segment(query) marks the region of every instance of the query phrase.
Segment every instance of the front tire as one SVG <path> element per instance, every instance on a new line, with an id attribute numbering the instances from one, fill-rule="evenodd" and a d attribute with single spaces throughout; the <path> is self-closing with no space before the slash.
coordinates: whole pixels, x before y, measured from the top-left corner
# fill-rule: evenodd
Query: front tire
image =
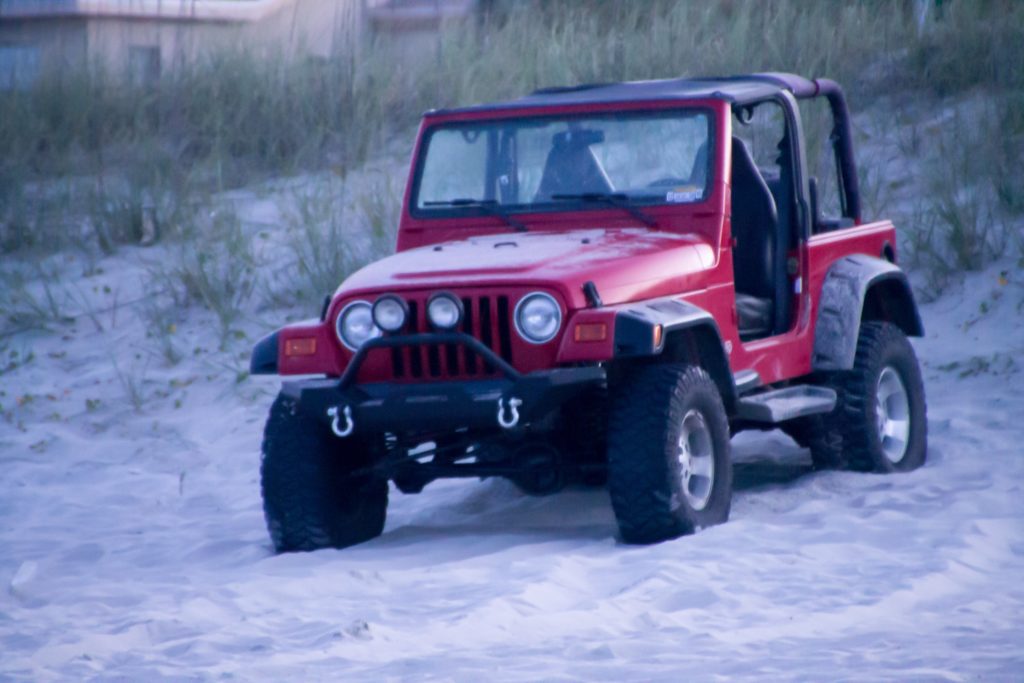
<path id="1" fill-rule="evenodd" d="M 639 367 L 616 392 L 612 407 L 608 435 L 608 486 L 622 540 L 628 543 L 653 543 L 677 537 L 727 520 L 731 503 L 732 475 L 728 421 L 717 386 L 707 373 L 699 367 L 680 364 L 659 364 Z"/>
<path id="2" fill-rule="evenodd" d="M 831 383 L 839 395 L 835 411 L 825 418 L 829 427 L 841 434 L 843 454 L 850 469 L 861 471 L 890 472 L 910 471 L 924 464 L 927 453 L 927 421 L 924 389 L 918 361 L 913 349 L 902 330 L 890 323 L 871 321 L 863 324 L 860 331 L 853 370 L 834 373 Z"/>
<path id="3" fill-rule="evenodd" d="M 301 412 L 293 399 L 280 394 L 272 406 L 265 430 L 262 451 L 261 482 L 265 519 L 276 552 L 309 551 L 330 547 L 342 548 L 366 541 L 381 534 L 385 523 L 388 492 L 387 480 L 368 474 L 352 475 L 353 471 L 372 463 L 372 454 L 366 442 L 356 437 L 336 439 L 325 425 Z"/>

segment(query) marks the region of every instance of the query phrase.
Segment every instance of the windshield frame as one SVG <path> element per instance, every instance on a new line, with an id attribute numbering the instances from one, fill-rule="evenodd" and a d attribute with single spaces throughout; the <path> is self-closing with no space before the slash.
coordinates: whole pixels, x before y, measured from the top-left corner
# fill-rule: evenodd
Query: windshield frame
<path id="1" fill-rule="evenodd" d="M 684 202 L 669 202 L 664 192 L 657 201 L 627 201 L 623 203 L 633 207 L 659 209 L 666 207 L 691 209 L 704 203 L 714 194 L 714 175 L 718 138 L 718 118 L 716 110 L 710 106 L 673 103 L 670 107 L 658 102 L 646 107 L 620 107 L 596 110 L 562 111 L 546 113 L 492 112 L 485 117 L 447 119 L 429 123 L 423 127 L 419 143 L 408 195 L 407 210 L 413 219 L 430 221 L 441 219 L 491 217 L 489 212 L 479 205 L 419 207 L 418 202 L 421 180 L 432 136 L 439 130 L 469 125 L 499 124 L 503 122 L 613 118 L 625 116 L 658 118 L 673 114 L 702 115 L 706 118 L 708 128 L 706 164 L 706 181 L 701 196 L 695 200 Z M 522 204 L 499 204 L 500 208 L 508 214 L 515 216 L 585 212 L 617 212 L 622 210 L 599 202 L 560 200 L 555 202 Z"/>

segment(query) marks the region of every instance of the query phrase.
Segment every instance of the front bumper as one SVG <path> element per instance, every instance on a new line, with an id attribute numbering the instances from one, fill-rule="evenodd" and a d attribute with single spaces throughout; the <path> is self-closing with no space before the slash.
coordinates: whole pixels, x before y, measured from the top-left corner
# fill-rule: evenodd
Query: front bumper
<path id="1" fill-rule="evenodd" d="M 539 420 L 582 392 L 605 383 L 606 375 L 604 368 L 597 366 L 559 368 L 522 374 L 477 340 L 462 333 L 435 333 L 377 338 L 363 345 L 341 378 L 284 382 L 282 392 L 296 401 L 300 410 L 330 425 L 335 434 L 343 437 L 359 433 L 444 431 L 461 428 L 482 428 L 511 429 Z M 359 368 L 370 349 L 426 343 L 466 345 L 499 370 L 501 376 L 484 380 L 436 381 L 415 384 L 393 383 L 355 384 Z"/>

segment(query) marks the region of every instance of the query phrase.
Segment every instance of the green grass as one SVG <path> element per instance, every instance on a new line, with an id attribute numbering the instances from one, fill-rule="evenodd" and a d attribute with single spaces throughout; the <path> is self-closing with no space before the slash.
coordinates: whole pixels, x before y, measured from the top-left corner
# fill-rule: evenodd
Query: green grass
<path id="1" fill-rule="evenodd" d="M 161 226 L 185 221 L 191 208 L 214 192 L 282 175 L 331 169 L 341 178 L 379 153 L 396 136 L 411 138 L 412 127 L 425 109 L 516 96 L 537 87 L 599 81 L 775 70 L 835 78 L 845 85 L 857 112 L 885 96 L 896 102 L 926 99 L 941 104 L 978 89 L 998 102 L 999 114 L 984 132 L 1004 146 L 986 144 L 983 182 L 996 184 L 997 212 L 1024 211 L 1019 160 L 1024 136 L 1024 3 L 1011 0 L 946 0 L 932 10 L 920 31 L 910 1 L 768 0 L 604 2 L 535 2 L 504 3 L 485 21 L 452 27 L 415 59 L 404 58 L 387 40 L 368 41 L 355 52 L 324 60 L 257 57 L 243 51 L 215 54 L 146 88 L 132 88 L 98 69 L 69 70 L 44 78 L 31 90 L 0 95 L 0 254 L 67 249 L 107 252 L 139 240 L 145 215 Z M 330 277 L 299 253 L 311 286 Z M 197 274 L 193 295 L 198 300 L 216 299 Z M 207 266 L 195 262 L 187 267 L 200 275 Z M 327 231 L 318 238 L 329 239 L 330 221 L 317 220 Z M 327 263 L 329 272 L 345 268 Z"/>
<path id="2" fill-rule="evenodd" d="M 286 219 L 285 245 L 292 265 L 271 291 L 272 297 L 287 303 L 318 301 L 335 290 L 342 280 L 361 266 L 385 254 L 393 244 L 401 199 L 384 174 L 371 174 L 369 185 L 350 200 L 346 197 L 344 181 L 336 179 L 303 188 L 295 192 L 291 200 L 292 209 Z"/>

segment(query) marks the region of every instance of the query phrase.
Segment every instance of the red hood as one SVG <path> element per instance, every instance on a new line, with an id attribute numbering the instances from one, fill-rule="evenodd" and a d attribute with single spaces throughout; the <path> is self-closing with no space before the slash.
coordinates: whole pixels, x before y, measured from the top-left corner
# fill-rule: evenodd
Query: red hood
<path id="1" fill-rule="evenodd" d="M 349 294 L 444 287 L 501 285 L 511 283 L 543 286 L 563 291 L 571 307 L 582 307 L 585 303 L 580 289 L 585 282 L 593 280 L 605 304 L 620 303 L 658 296 L 664 291 L 677 292 L 692 288 L 688 282 L 696 274 L 714 265 L 714 250 L 701 236 L 628 228 L 484 235 L 400 252 L 368 265 L 348 278 L 337 292 Z"/>

